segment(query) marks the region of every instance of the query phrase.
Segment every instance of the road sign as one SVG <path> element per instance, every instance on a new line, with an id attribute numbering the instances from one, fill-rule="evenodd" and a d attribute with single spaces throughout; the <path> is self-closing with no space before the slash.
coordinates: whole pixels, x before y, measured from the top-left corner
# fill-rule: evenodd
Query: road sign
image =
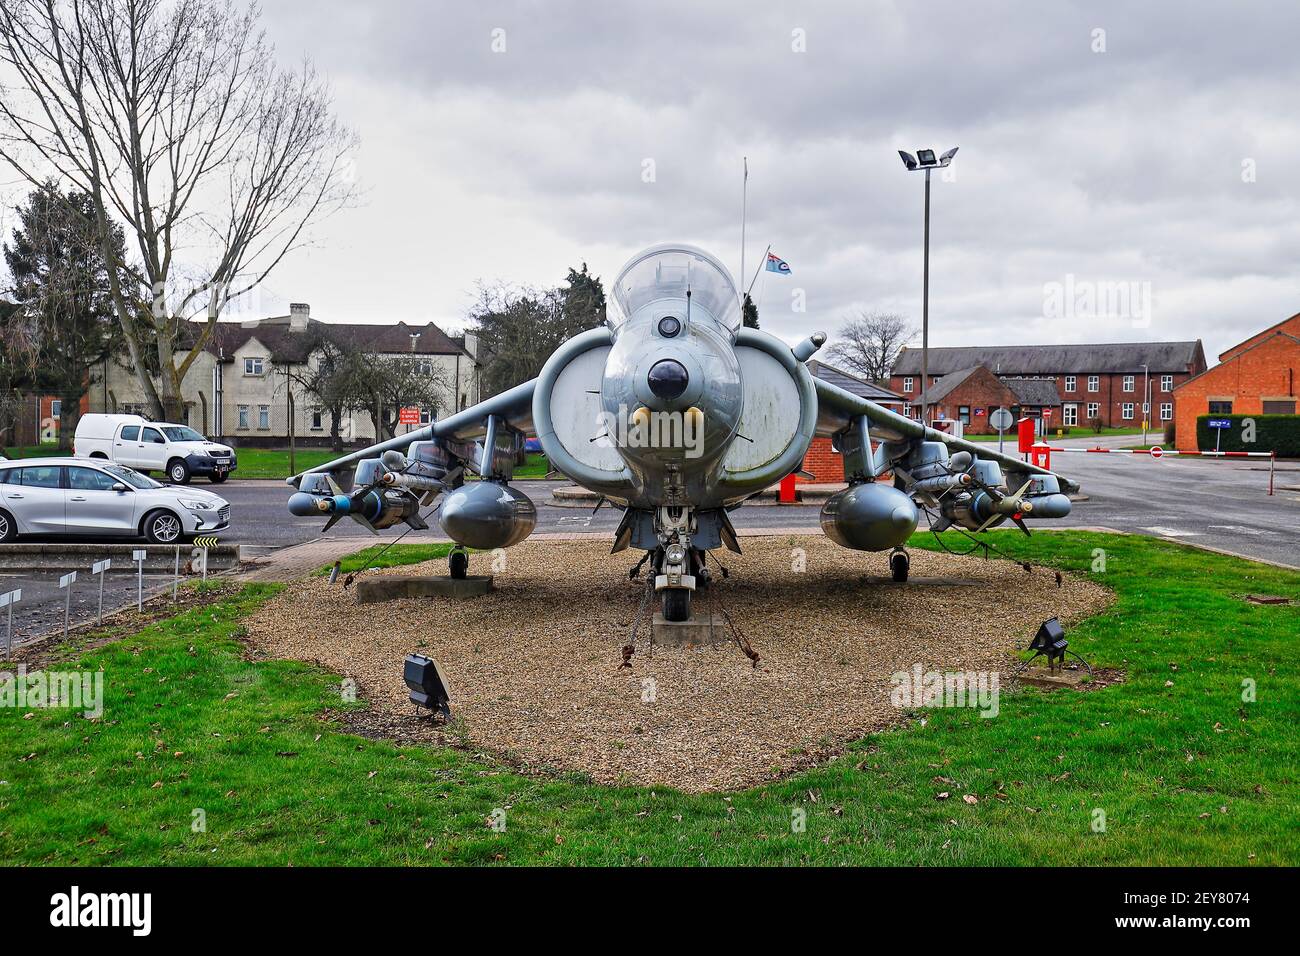
<path id="1" fill-rule="evenodd" d="M 1214 429 L 1228 429 L 1232 427 L 1232 423 L 1231 420 L 1223 419 L 1210 419 L 1207 423 L 1208 427 Z"/>
<path id="2" fill-rule="evenodd" d="M 77 580 L 77 571 L 72 571 L 60 577 L 59 582 L 59 588 L 66 589 L 65 605 L 64 638 L 66 642 L 68 634 L 70 611 L 71 585 Z"/>
<path id="3" fill-rule="evenodd" d="M 1156 445 L 1150 449 L 1149 453 L 1152 458 L 1161 458 L 1164 452 L 1161 446 Z"/>
<path id="4" fill-rule="evenodd" d="M 97 619 L 97 623 L 102 625 L 104 582 L 105 572 L 111 568 L 111 559 L 105 559 L 95 562 L 92 566 L 92 574 L 97 574 L 100 576 L 99 591 L 99 598 Z"/>
<path id="5" fill-rule="evenodd" d="M 420 409 L 417 407 L 404 407 L 399 410 L 399 424 L 420 424 Z"/>
<path id="6" fill-rule="evenodd" d="M 22 597 L 22 589 L 15 589 L 0 595 L 0 607 L 8 608 L 5 648 L 6 657 L 11 652 L 12 644 L 12 631 L 13 607 Z"/>
<path id="7" fill-rule="evenodd" d="M 199 548 L 206 549 L 216 546 L 219 540 L 216 535 L 198 535 L 193 538 L 194 545 Z"/>
<path id="8" fill-rule="evenodd" d="M 142 612 L 142 586 L 143 564 L 147 557 L 147 551 L 144 549 L 133 549 L 132 554 L 132 560 L 137 563 L 137 573 L 138 577 L 137 588 L 137 608 L 138 612 Z"/>
<path id="9" fill-rule="evenodd" d="M 1042 409 L 1042 417 L 1045 419 L 1052 417 L 1053 408 L 1047 407 Z"/>
<path id="10" fill-rule="evenodd" d="M 1014 417 L 1008 409 L 1004 408 L 999 408 L 992 412 L 989 418 L 990 424 L 999 431 L 1005 431 L 1011 428 L 1014 423 Z"/>

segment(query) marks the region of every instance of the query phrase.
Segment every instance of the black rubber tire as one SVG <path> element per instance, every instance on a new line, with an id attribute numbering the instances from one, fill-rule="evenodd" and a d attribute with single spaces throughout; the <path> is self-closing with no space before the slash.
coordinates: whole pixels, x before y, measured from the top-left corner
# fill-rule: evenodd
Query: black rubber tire
<path id="1" fill-rule="evenodd" d="M 215 472 L 209 476 L 209 479 L 212 484 L 220 484 L 225 482 L 229 476 L 229 473 L 221 473 L 219 474 Z"/>
<path id="2" fill-rule="evenodd" d="M 16 522 L 12 515 L 4 509 L 0 509 L 0 542 L 11 542 L 17 539 L 17 527 Z"/>
<path id="3" fill-rule="evenodd" d="M 145 537 L 149 542 L 157 544 L 176 544 L 180 543 L 184 533 L 183 525 L 179 517 L 167 509 L 156 509 L 147 514 L 142 524 L 142 529 Z"/>
<path id="4" fill-rule="evenodd" d="M 166 470 L 167 477 L 172 483 L 183 485 L 188 484 L 190 480 L 190 471 L 186 463 L 180 459 L 172 459 L 168 464 Z"/>
<path id="5" fill-rule="evenodd" d="M 466 579 L 468 570 L 468 555 L 465 551 L 457 550 L 450 553 L 449 558 L 449 575 L 454 579 Z"/>
<path id="6" fill-rule="evenodd" d="M 910 568 L 910 560 L 906 554 L 902 553 L 895 553 L 890 555 L 890 566 L 892 581 L 899 583 L 903 583 L 907 581 Z"/>
<path id="7" fill-rule="evenodd" d="M 662 600 L 662 613 L 665 621 L 678 622 L 689 621 L 691 614 L 691 591 L 684 588 L 667 588 L 663 591 Z"/>

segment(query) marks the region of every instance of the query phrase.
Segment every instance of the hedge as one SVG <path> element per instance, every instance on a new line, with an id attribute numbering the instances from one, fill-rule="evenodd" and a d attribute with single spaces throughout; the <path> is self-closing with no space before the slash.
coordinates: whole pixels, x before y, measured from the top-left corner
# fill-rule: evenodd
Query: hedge
<path id="1" fill-rule="evenodd" d="M 1203 452 L 1216 449 L 1216 430 L 1208 427 L 1209 420 L 1228 420 L 1233 423 L 1231 428 L 1223 429 L 1217 447 L 1223 451 L 1252 451 L 1263 452 L 1274 451 L 1279 457 L 1300 458 L 1300 415 L 1270 414 L 1247 415 L 1243 414 L 1225 415 L 1202 415 L 1197 418 L 1197 445 Z M 1242 423 L 1248 419 L 1254 422 L 1254 443 L 1242 442 L 1244 427 Z"/>

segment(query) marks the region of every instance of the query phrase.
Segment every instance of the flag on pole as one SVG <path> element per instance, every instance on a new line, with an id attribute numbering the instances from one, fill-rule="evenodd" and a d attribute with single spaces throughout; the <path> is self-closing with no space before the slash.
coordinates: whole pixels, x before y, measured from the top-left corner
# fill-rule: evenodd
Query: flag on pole
<path id="1" fill-rule="evenodd" d="M 774 254 L 769 252 L 766 261 L 766 270 L 772 272 L 784 275 L 791 275 L 791 268 L 785 261 Z"/>

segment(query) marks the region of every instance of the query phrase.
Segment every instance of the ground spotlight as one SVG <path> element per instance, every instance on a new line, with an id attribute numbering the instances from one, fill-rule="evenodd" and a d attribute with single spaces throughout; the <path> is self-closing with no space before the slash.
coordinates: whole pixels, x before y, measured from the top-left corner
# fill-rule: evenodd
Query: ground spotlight
<path id="1" fill-rule="evenodd" d="M 1054 617 L 1042 623 L 1039 628 L 1028 649 L 1036 652 L 1035 657 L 1042 655 L 1048 658 L 1049 668 L 1054 670 L 1057 662 L 1063 663 L 1068 645 L 1063 629 L 1058 618 Z"/>
<path id="2" fill-rule="evenodd" d="M 404 663 L 404 681 L 411 690 L 410 699 L 417 706 L 429 709 L 441 714 L 445 720 L 450 718 L 449 695 L 446 682 L 433 659 L 419 654 L 411 654 L 406 656 Z"/>

